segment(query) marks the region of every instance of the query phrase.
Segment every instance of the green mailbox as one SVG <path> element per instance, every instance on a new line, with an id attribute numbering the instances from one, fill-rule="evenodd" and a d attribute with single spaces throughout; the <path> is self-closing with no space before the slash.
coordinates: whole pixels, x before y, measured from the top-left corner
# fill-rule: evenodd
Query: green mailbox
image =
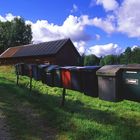
<path id="1" fill-rule="evenodd" d="M 124 67 L 122 72 L 123 84 L 123 98 L 126 99 L 134 101 L 136 101 L 140 102 L 140 64 L 139 66 L 137 65 L 129 65 L 125 67 L 125 69 Z"/>

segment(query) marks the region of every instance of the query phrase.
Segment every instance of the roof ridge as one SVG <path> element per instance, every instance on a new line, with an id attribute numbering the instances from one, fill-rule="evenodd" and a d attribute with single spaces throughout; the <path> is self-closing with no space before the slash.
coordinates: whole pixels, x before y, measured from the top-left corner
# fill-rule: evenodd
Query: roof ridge
<path id="1" fill-rule="evenodd" d="M 51 42 L 62 41 L 66 40 L 67 41 L 71 39 L 69 38 L 62 38 L 64 39 L 59 39 L 55 40 L 42 42 L 38 43 L 36 43 L 30 44 L 32 43 L 29 44 L 17 46 L 11 47 L 7 49 L 10 49 L 11 48 L 24 47 L 35 45 L 35 46 L 38 45 L 47 43 Z"/>
<path id="2" fill-rule="evenodd" d="M 65 41 L 67 41 L 71 38 L 65 38 L 63 39 L 59 39 L 48 41 L 37 43 L 31 44 L 34 45 L 40 45 L 41 44 L 54 42 L 61 41 L 67 40 Z M 25 44 L 25 46 L 26 46 L 26 45 Z"/>

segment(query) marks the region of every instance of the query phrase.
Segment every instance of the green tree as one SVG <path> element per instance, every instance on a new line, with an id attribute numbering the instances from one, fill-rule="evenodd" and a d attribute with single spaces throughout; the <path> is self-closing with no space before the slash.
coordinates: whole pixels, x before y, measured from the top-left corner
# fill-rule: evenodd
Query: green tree
<path id="1" fill-rule="evenodd" d="M 0 22 L 0 51 L 2 52 L 8 48 L 11 47 L 15 46 L 24 45 L 31 43 L 32 37 L 31 25 L 25 24 L 25 22 L 23 18 L 14 18 L 11 22 L 9 21 L 4 22 Z"/>
<path id="2" fill-rule="evenodd" d="M 86 66 L 99 65 L 100 60 L 96 55 L 90 54 L 92 55 L 88 55 L 84 57 L 84 65 Z"/>
<path id="3" fill-rule="evenodd" d="M 2 52 L 8 47 L 10 46 L 8 45 L 11 39 L 11 30 L 10 26 L 11 28 L 11 24 L 8 20 L 7 22 L 0 22 L 0 51 Z"/>
<path id="4" fill-rule="evenodd" d="M 105 64 L 103 57 L 102 59 L 101 57 L 99 65 L 102 66 L 106 65 Z"/>
<path id="5" fill-rule="evenodd" d="M 124 53 L 120 54 L 119 58 L 120 60 L 120 64 L 126 64 L 126 59 Z"/>
<path id="6" fill-rule="evenodd" d="M 21 45 L 29 44 L 31 42 L 32 38 L 32 34 L 31 27 L 30 25 L 26 25 L 24 19 L 20 18 L 19 20 L 19 18 L 15 18 L 12 22 L 12 27 L 11 27 L 13 31 L 13 37 L 12 35 L 13 39 L 12 46 L 17 46 L 23 44 Z"/>
<path id="7" fill-rule="evenodd" d="M 127 47 L 124 53 L 126 58 L 126 64 L 131 63 L 131 58 L 132 52 L 130 47 Z"/>
<path id="8" fill-rule="evenodd" d="M 137 47 L 135 48 L 134 49 L 132 52 L 131 57 L 131 62 L 134 63 L 140 64 L 140 48 L 139 47 Z"/>
<path id="9" fill-rule="evenodd" d="M 130 47 L 128 47 L 124 50 L 126 51 L 120 55 L 120 63 L 123 64 L 128 64 L 132 63 L 132 58 L 131 60 L 132 55 L 132 51 Z"/>
<path id="10" fill-rule="evenodd" d="M 119 64 L 119 56 L 113 55 L 108 55 L 104 57 L 100 60 L 100 65 L 103 66 L 104 65 L 108 65 Z"/>

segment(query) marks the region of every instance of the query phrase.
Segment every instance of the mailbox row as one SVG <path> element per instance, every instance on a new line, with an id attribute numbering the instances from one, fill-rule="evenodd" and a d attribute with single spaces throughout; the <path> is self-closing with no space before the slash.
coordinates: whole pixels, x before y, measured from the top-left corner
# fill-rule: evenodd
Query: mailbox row
<path id="1" fill-rule="evenodd" d="M 35 80 L 39 80 L 43 82 L 42 83 L 49 85 L 47 86 L 56 87 L 60 87 L 73 90 L 79 91 L 85 93 L 85 94 L 90 96 L 97 97 L 98 95 L 98 84 L 97 80 L 96 71 L 101 67 L 97 66 L 87 66 L 83 67 L 69 66 L 61 67 L 57 65 L 53 65 L 45 64 L 41 65 L 31 64 L 21 64 L 21 63 L 15 65 L 16 70 L 16 74 L 19 75 L 31 77 L 35 79 Z"/>
<path id="2" fill-rule="evenodd" d="M 85 66 L 81 67 L 73 66 L 69 66 L 61 67 L 57 65 L 53 65 L 45 64 L 41 65 L 31 64 L 25 64 L 21 63 L 15 65 L 17 75 L 23 75 L 34 78 L 36 80 L 40 80 L 45 84 L 52 87 L 59 87 L 67 89 L 75 90 L 83 93 L 86 95 L 94 97 L 98 97 L 101 99 L 111 101 L 119 101 L 125 99 L 137 101 L 139 102 L 140 100 L 140 66 L 138 65 L 109 65 L 101 67 L 97 66 Z"/>

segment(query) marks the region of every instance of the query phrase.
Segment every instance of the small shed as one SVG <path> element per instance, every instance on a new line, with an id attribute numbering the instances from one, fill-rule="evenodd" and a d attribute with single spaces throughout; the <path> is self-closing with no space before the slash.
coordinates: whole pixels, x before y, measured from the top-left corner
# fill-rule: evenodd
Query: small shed
<path id="1" fill-rule="evenodd" d="M 64 66 L 67 65 L 78 65 L 80 61 L 81 57 L 77 50 L 70 39 L 60 39 L 62 40 L 58 40 L 46 42 L 35 44 L 31 44 L 20 46 L 8 48 L 7 50 L 0 55 L 0 65 L 10 65 L 18 63 L 35 63 L 37 64 L 42 63 L 46 63 L 58 65 Z"/>

